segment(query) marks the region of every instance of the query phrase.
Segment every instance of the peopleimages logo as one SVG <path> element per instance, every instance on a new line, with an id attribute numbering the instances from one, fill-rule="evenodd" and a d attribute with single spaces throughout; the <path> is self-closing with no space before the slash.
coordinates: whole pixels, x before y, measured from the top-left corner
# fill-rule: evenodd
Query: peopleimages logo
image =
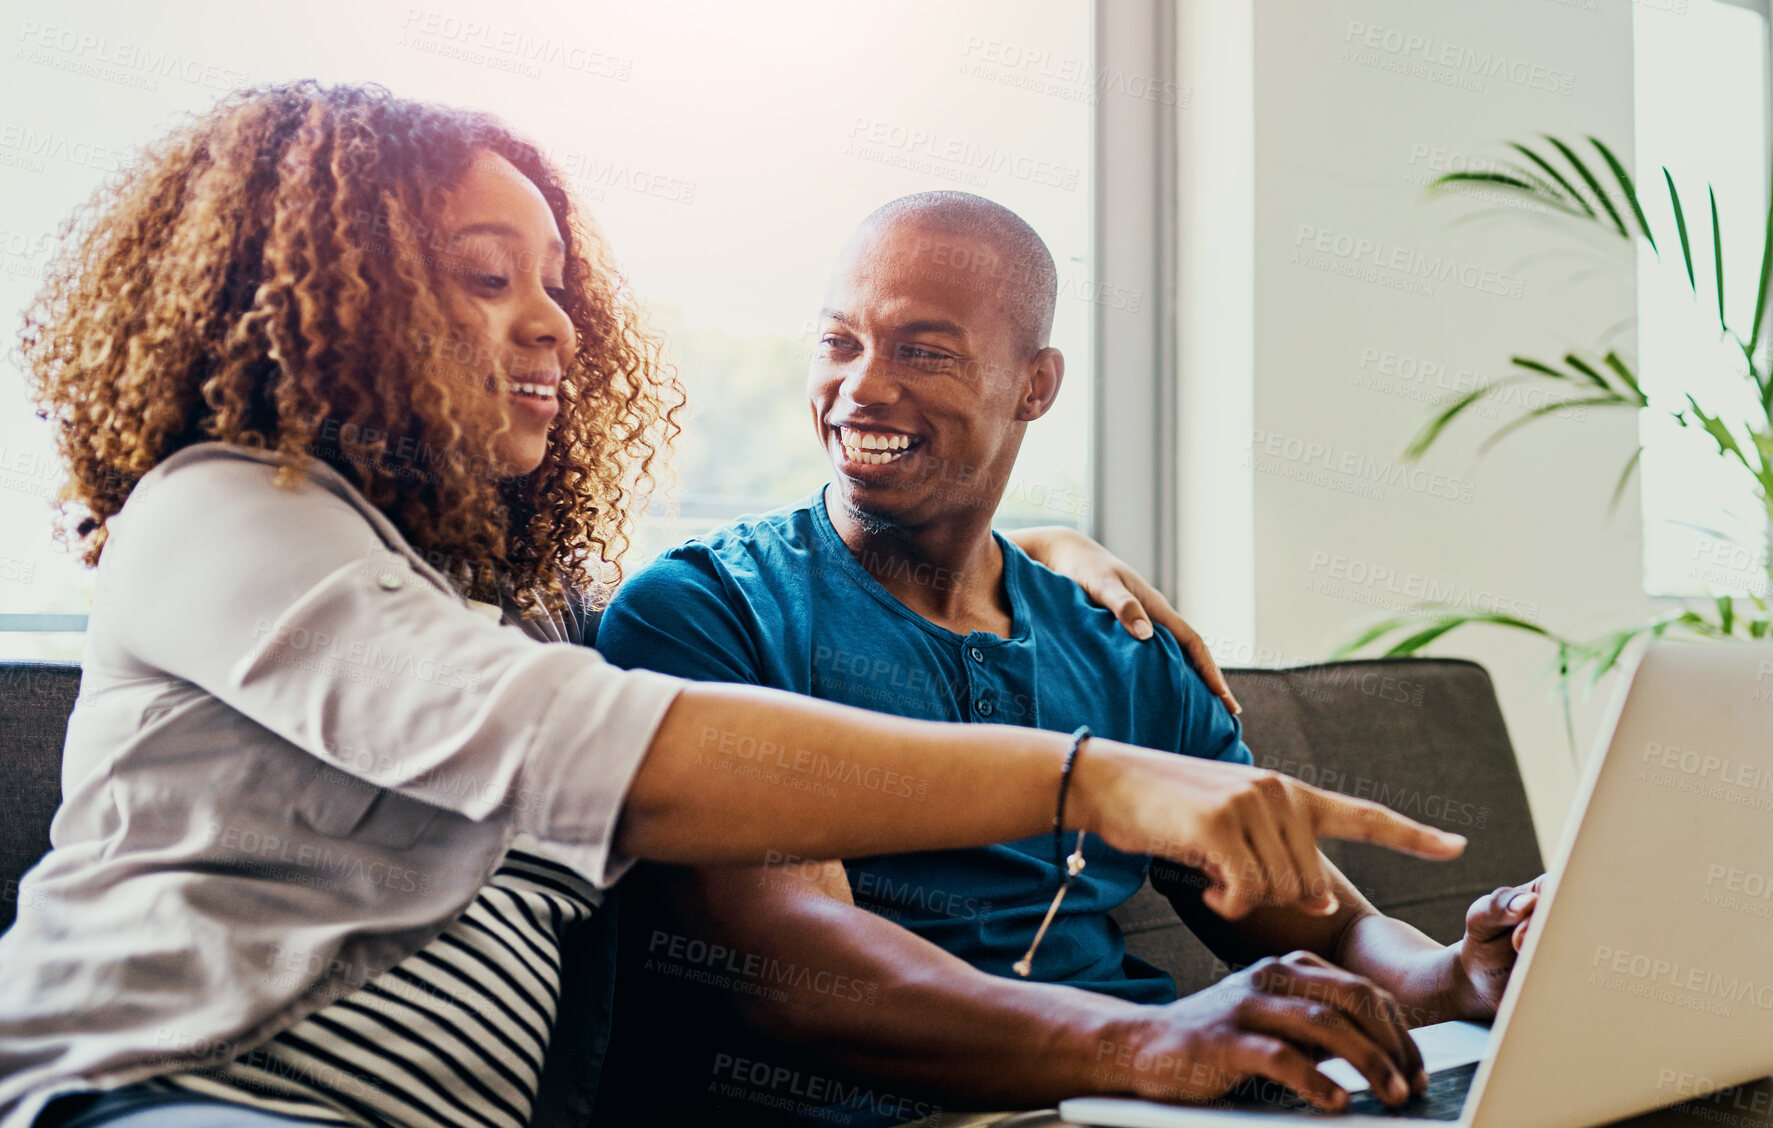
<path id="1" fill-rule="evenodd" d="M 704 727 L 698 745 L 698 752 L 713 755 L 701 758 L 745 764 L 766 771 L 772 770 L 805 777 L 814 781 L 847 785 L 921 801 L 927 794 L 929 780 L 878 767 L 863 767 L 842 758 L 835 759 L 809 749 L 797 748 L 736 732 Z"/>
<path id="2" fill-rule="evenodd" d="M 20 46 L 12 58 L 85 76 L 107 80 L 151 92 L 159 90 L 159 79 L 180 81 L 224 92 L 251 84 L 248 72 L 183 55 L 177 52 L 104 34 L 25 19 L 17 37 Z"/>
<path id="3" fill-rule="evenodd" d="M 1698 751 L 1650 741 L 1646 743 L 1642 757 L 1643 763 L 1667 770 L 1718 782 L 1730 786 L 1761 791 L 1773 791 L 1773 768 Z"/>
<path id="4" fill-rule="evenodd" d="M 1465 583 L 1450 581 L 1320 550 L 1312 553 L 1308 571 L 1317 580 L 1307 584 L 1307 590 L 1383 605 L 1423 602 L 1464 608 L 1483 613 L 1505 614 L 1531 621 L 1536 620 L 1540 611 L 1539 604 L 1509 598 Z M 1373 598 L 1355 598 L 1362 591 Z M 1386 596 L 1397 597 L 1388 602 Z"/>
<path id="5" fill-rule="evenodd" d="M 999 174 L 1041 185 L 1071 190 L 1080 185 L 1081 169 L 1011 150 L 929 130 L 912 127 L 859 115 L 852 120 L 846 152 L 867 159 L 880 159 L 884 152 L 893 152 L 975 174 Z"/>
<path id="6" fill-rule="evenodd" d="M 1481 50 L 1416 32 L 1350 20 L 1345 31 L 1343 58 L 1364 65 L 1482 92 L 1485 80 L 1495 79 L 1526 88 L 1570 96 L 1574 91 L 1575 76 L 1561 69 L 1495 51 Z"/>
<path id="7" fill-rule="evenodd" d="M 1524 277 L 1461 261 L 1452 255 L 1426 253 L 1375 239 L 1301 223 L 1296 233 L 1292 261 L 1312 268 L 1431 295 L 1435 285 L 1449 283 L 1477 292 L 1520 301 L 1524 295 Z M 1413 285 L 1394 285 L 1405 280 Z"/>
<path id="8" fill-rule="evenodd" d="M 1475 496 L 1475 482 L 1351 450 L 1343 450 L 1318 440 L 1308 440 L 1272 431 L 1254 430 L 1246 463 L 1260 472 L 1280 475 L 1303 483 L 1331 488 L 1376 500 L 1384 500 L 1386 487 L 1396 486 L 1410 491 L 1470 504 Z"/>
<path id="9" fill-rule="evenodd" d="M 1068 100 L 1097 104 L 1099 93 L 1110 93 L 1165 105 L 1188 107 L 1191 89 L 1118 67 L 1100 71 L 1093 62 L 1080 56 L 1069 56 L 1008 41 L 969 36 L 964 51 L 962 73 Z"/>
<path id="10" fill-rule="evenodd" d="M 1596 975 L 1603 974 L 1625 977 L 1647 989 L 1628 992 L 1675 1003 L 1664 991 L 1687 992 L 1702 998 L 1691 1000 L 1678 1000 L 1683 1006 L 1690 1002 L 1749 1003 L 1762 1009 L 1773 1010 L 1773 979 L 1758 982 L 1751 978 L 1683 964 L 1678 961 L 1597 945 L 1591 963 L 1590 981 L 1611 988 L 1613 984 L 1599 982 Z M 1708 1009 L 1695 1004 L 1688 1009 Z"/>
<path id="11" fill-rule="evenodd" d="M 539 77 L 542 66 L 553 66 L 572 72 L 627 82 L 632 75 L 633 59 L 545 35 L 539 36 L 526 29 L 470 18 L 463 18 L 435 9 L 408 7 L 401 22 L 402 35 L 396 44 L 519 73 L 529 77 Z"/>

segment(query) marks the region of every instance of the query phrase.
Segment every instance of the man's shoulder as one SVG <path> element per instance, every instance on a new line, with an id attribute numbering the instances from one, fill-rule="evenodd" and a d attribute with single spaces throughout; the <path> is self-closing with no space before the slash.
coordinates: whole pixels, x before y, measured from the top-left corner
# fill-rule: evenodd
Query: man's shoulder
<path id="1" fill-rule="evenodd" d="M 1013 554 L 1025 609 L 1041 639 L 1043 649 L 1050 641 L 1085 650 L 1093 654 L 1162 669 L 1189 669 L 1180 647 L 1169 633 L 1159 629 L 1150 640 L 1138 640 L 1126 632 L 1112 612 L 1094 602 L 1078 583 L 1045 567 L 1004 537 L 1005 554 Z"/>
<path id="2" fill-rule="evenodd" d="M 1131 704 L 1131 710 L 1119 715 L 1128 728 L 1121 740 L 1202 756 L 1247 762 L 1237 730 L 1173 636 L 1161 627 L 1146 641 L 1134 638 L 1111 612 L 1095 604 L 1078 585 L 1020 554 L 1018 559 L 1024 608 L 1040 641 L 1043 673 L 1068 682 L 1101 685 L 1105 702 L 1123 701 Z M 1105 716 L 1118 715 L 1109 707 Z"/>
<path id="3" fill-rule="evenodd" d="M 797 573 L 790 565 L 812 551 L 817 539 L 809 500 L 758 515 L 746 515 L 663 552 L 620 585 L 609 607 L 612 612 L 640 603 L 667 603 L 693 589 L 730 597 L 756 590 L 780 590 L 784 578 Z"/>

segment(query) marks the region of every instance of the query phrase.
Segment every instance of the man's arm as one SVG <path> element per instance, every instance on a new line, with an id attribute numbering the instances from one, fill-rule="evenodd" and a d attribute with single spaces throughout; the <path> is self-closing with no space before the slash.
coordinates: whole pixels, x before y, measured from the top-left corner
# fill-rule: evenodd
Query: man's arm
<path id="1" fill-rule="evenodd" d="M 811 862 L 772 867 L 672 869 L 661 881 L 685 934 L 716 940 L 736 953 L 733 961 L 767 968 L 802 967 L 811 973 L 772 980 L 779 992 L 745 992 L 738 1002 L 746 1021 L 776 1038 L 810 1049 L 850 1072 L 916 1090 L 944 1103 L 1001 1108 L 1050 1104 L 1078 1093 L 1103 1091 L 1090 1077 L 1096 1044 L 1116 1018 L 1136 1005 L 1066 987 L 1008 980 L 984 973 L 905 928 L 852 904 L 849 880 L 840 862 Z"/>
<path id="2" fill-rule="evenodd" d="M 1329 916 L 1312 915 L 1292 906 L 1264 906 L 1233 922 L 1211 911 L 1200 899 L 1207 885 L 1200 872 L 1159 860 L 1153 863 L 1151 882 L 1168 898 L 1183 921 L 1223 961 L 1234 968 L 1295 950 L 1309 951 L 1380 986 L 1391 997 L 1407 1025 L 1418 1026 L 1459 1019 L 1485 1021 L 1494 1016 L 1539 886 L 1505 887 L 1476 902 L 1468 913 L 1466 937 L 1453 945 L 1441 945 L 1411 925 L 1379 912 L 1326 857 L 1319 864 L 1328 877 L 1340 908 Z"/>
<path id="3" fill-rule="evenodd" d="M 1271 906 L 1259 907 L 1238 921 L 1230 921 L 1209 910 L 1200 898 L 1207 884 L 1197 871 L 1160 861 L 1153 862 L 1151 878 L 1154 887 L 1168 898 L 1183 922 L 1226 964 L 1236 969 L 1266 957 L 1297 950 L 1308 951 L 1378 984 L 1399 999 L 1410 1025 L 1423 1025 L 1464 1015 L 1444 1014 L 1436 1001 L 1448 986 L 1433 965 L 1446 949 L 1413 927 L 1380 914 L 1328 859 L 1319 857 L 1339 909 L 1324 917 Z"/>
<path id="4" fill-rule="evenodd" d="M 815 1051 L 845 1070 L 963 1107 L 1033 1108 L 1082 1094 L 1128 1094 L 1180 1100 L 1212 1099 L 1249 1076 L 1271 1078 L 1329 1109 L 1347 1099 L 1314 1067 L 1317 1056 L 1343 1056 L 1360 1067 L 1383 1097 L 1403 1099 L 1392 1087 L 1420 1065 L 1400 1031 L 1389 1025 L 1374 989 L 1346 973 L 1298 960 L 1271 962 L 1170 1006 L 1142 1006 L 1075 988 L 990 976 L 892 922 L 852 906 L 847 876 L 838 862 L 773 867 L 676 869 L 665 872 L 665 890 L 682 932 L 729 947 L 735 967 L 806 969 L 811 974 L 768 977 L 776 992 L 744 992 L 737 1001 L 745 1019 L 772 1036 Z"/>

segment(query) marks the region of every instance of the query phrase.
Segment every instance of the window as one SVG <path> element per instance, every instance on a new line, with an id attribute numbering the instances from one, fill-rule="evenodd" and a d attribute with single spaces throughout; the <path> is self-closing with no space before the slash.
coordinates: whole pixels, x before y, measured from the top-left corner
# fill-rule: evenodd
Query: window
<path id="1" fill-rule="evenodd" d="M 1747 327 L 1752 321 L 1762 235 L 1766 221 L 1769 161 L 1767 0 L 1655 0 L 1634 5 L 1638 181 L 1653 231 L 1664 232 L 1661 260 L 1640 248 L 1638 348 L 1643 376 L 1652 400 L 1666 404 L 1688 392 L 1723 418 L 1752 418 L 1759 408 L 1741 372 L 1742 352 L 1719 338 L 1714 292 L 1707 280 L 1713 268 L 1705 190 L 1708 182 L 1716 191 L 1724 243 L 1724 287 L 1730 324 Z M 1647 592 L 1655 596 L 1766 593 L 1765 561 L 1768 534 L 1764 513 L 1747 476 L 1719 457 L 1714 442 L 1699 428 L 1681 428 L 1661 410 L 1644 412 L 1642 482 Z M 1702 280 L 1699 300 L 1688 289 L 1660 167 L 1667 166 L 1679 187 L 1694 244 L 1694 265 Z"/>
<path id="2" fill-rule="evenodd" d="M 1153 318 L 1159 289 L 1097 260 L 1097 114 L 1142 111 L 1174 94 L 1152 75 L 1096 65 L 1094 7 L 1074 0 L 914 0 L 886 7 L 812 0 L 753 5 L 668 2 L 555 5 L 430 0 L 394 6 L 315 0 L 297 18 L 255 22 L 250 10 L 191 7 L 182 15 L 118 1 L 23 20 L 18 54 L 0 79 L 9 120 L 0 122 L 0 181 L 9 208 L 0 242 L 0 305 L 8 354 L 0 389 L 0 657 L 78 657 L 92 577 L 49 538 L 49 504 L 60 478 L 48 430 L 31 415 L 12 340 L 62 219 L 140 144 L 161 135 L 171 119 L 239 85 L 296 77 L 381 82 L 400 94 L 489 108 L 544 143 L 570 175 L 668 339 L 692 401 L 677 459 L 679 513 L 649 517 L 631 563 L 730 517 L 796 500 L 822 481 L 826 471 L 802 390 L 826 270 L 854 223 L 886 199 L 928 188 L 958 188 L 990 196 L 1020 213 L 1047 239 L 1060 271 L 1060 299 L 1053 339 L 1069 362 L 1060 407 L 1029 431 L 999 522 L 1092 524 L 1097 324 L 1107 315 Z M 1116 377 L 1152 387 L 1154 367 Z M 1119 10 L 1144 19 L 1161 5 L 1138 3 Z M 1115 229 L 1155 218 L 1118 215 Z"/>

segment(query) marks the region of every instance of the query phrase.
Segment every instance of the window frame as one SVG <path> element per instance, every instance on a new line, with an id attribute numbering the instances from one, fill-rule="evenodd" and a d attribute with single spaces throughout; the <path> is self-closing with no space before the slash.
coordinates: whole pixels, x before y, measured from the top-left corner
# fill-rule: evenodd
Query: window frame
<path id="1" fill-rule="evenodd" d="M 1178 99 L 1141 99 L 1103 91 L 1096 104 L 1093 199 L 1095 230 L 1092 269 L 1097 280 L 1136 289 L 1149 297 L 1135 309 L 1096 307 L 1094 331 L 1095 395 L 1090 466 L 1092 506 L 1084 528 L 1172 599 L 1176 598 L 1178 533 L 1177 346 Z M 1177 91 L 1176 8 L 1165 0 L 1096 0 L 1094 57 L 1098 80 L 1118 74 L 1150 76 L 1145 88 Z M 1144 419 L 1145 427 L 1123 424 Z"/>
<path id="2" fill-rule="evenodd" d="M 1773 153 L 1773 0 L 1710 0 L 1714 2 L 1755 12 L 1763 17 L 1763 55 L 1762 82 L 1766 124 L 1769 131 L 1769 151 Z M 1651 605 L 1661 609 L 1681 609 L 1696 600 L 1712 598 L 1705 595 L 1669 594 L 1652 586 L 1647 551 L 1649 531 L 1646 521 L 1642 533 L 1646 547 L 1640 587 Z M 1773 195 L 1773 167 L 1764 170 L 1765 181 L 1762 188 Z M 1773 552 L 1773 527 L 1767 531 L 1768 541 L 1764 551 Z M 1636 315 L 1641 318 L 1644 312 L 1639 308 Z M 1638 29 L 1634 18 L 1634 36 Z"/>

